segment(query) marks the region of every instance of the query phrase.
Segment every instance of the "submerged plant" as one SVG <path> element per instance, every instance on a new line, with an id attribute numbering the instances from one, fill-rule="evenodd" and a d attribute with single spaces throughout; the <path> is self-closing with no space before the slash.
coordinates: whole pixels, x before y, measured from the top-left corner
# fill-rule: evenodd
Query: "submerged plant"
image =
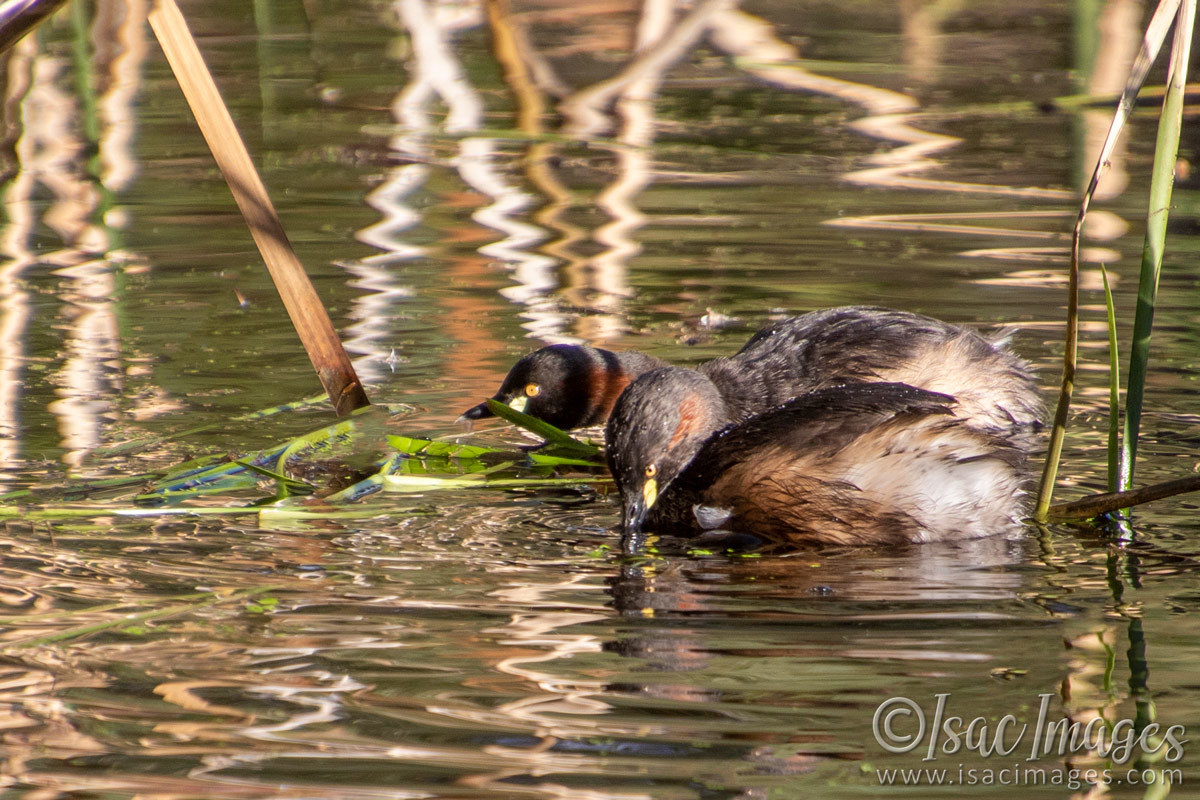
<path id="1" fill-rule="evenodd" d="M 547 423 L 500 405 L 497 415 L 545 439 L 542 447 L 488 446 L 386 433 L 385 422 L 391 418 L 379 407 L 367 407 L 347 418 L 263 450 L 234 457 L 208 455 L 156 472 L 115 479 L 73 481 L 67 485 L 23 490 L 0 496 L 0 518 L 27 516 L 33 519 L 83 516 L 102 507 L 71 505 L 61 503 L 98 498 L 135 504 L 127 510 L 105 504 L 103 512 L 143 515 L 158 513 L 257 513 L 270 507 L 292 508 L 295 516 L 330 517 L 329 511 L 307 514 L 297 505 L 310 496 L 324 493 L 323 506 L 345 506 L 379 490 L 410 492 L 488 488 L 499 489 L 554 487 L 608 481 L 598 445 L 579 440 Z M 321 470 L 308 468 L 326 461 L 360 476 L 344 488 L 332 490 L 308 473 L 322 474 Z M 240 494 L 261 489 L 264 479 L 270 482 L 273 494 L 235 501 L 225 508 L 178 505 L 205 497 Z M 306 467 L 307 478 L 297 477 L 297 467 Z"/>

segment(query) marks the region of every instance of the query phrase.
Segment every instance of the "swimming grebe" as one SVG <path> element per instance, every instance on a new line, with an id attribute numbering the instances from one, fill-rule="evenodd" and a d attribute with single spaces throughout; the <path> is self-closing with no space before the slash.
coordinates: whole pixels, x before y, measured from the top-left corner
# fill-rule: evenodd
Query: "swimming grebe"
<path id="1" fill-rule="evenodd" d="M 1000 345 L 970 330 L 918 314 L 882 308 L 851 306 L 817 311 L 776 322 L 755 334 L 737 354 L 701 364 L 696 371 L 711 381 L 724 400 L 730 421 L 747 419 L 805 393 L 851 381 L 881 381 L 902 382 L 955 397 L 957 415 L 983 430 L 1040 424 L 1043 408 L 1027 364 Z M 556 344 L 525 356 L 511 369 L 494 398 L 565 429 L 604 422 L 625 385 L 642 374 L 666 365 L 660 360 L 634 352 L 615 353 L 602 349 Z M 462 417 L 472 420 L 492 416 L 485 403 L 468 410 Z"/>
<path id="2" fill-rule="evenodd" d="M 1026 472 L 1026 451 L 982 420 L 966 417 L 953 397 L 898 383 L 853 383 L 818 389 L 771 410 L 736 423 L 722 394 L 707 377 L 692 370 L 670 367 L 651 371 L 632 383 L 620 397 L 606 428 L 607 459 L 623 500 L 622 527 L 627 534 L 638 531 L 647 521 L 654 530 L 692 535 L 717 526 L 770 541 L 791 543 L 884 544 L 985 536 L 1014 529 L 1019 523 Z"/>
<path id="3" fill-rule="evenodd" d="M 715 359 L 700 366 L 696 371 L 711 380 L 727 404 L 730 420 L 737 421 L 759 414 L 807 392 L 851 382 L 898 382 L 954 397 L 956 415 L 978 428 L 993 429 L 1039 425 L 1045 411 L 1028 363 L 1008 351 L 1003 341 L 992 341 L 974 331 L 922 315 L 887 308 L 852 306 L 821 310 L 783 320 L 759 331 L 733 356 Z"/>

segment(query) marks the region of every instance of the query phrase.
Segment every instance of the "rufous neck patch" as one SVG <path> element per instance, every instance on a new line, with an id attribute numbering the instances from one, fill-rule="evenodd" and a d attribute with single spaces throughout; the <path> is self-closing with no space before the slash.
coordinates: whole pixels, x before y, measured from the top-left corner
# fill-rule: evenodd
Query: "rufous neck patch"
<path id="1" fill-rule="evenodd" d="M 589 410 L 598 418 L 605 419 L 611 412 L 622 392 L 631 381 L 630 376 L 621 369 L 604 366 L 600 366 L 593 369 L 591 376 L 592 380 L 593 393 L 589 401 L 593 407 Z"/>
<path id="2" fill-rule="evenodd" d="M 689 392 L 679 404 L 680 420 L 667 447 L 672 449 L 686 438 L 700 429 L 702 425 L 706 423 L 709 417 L 703 399 L 696 392 Z"/>

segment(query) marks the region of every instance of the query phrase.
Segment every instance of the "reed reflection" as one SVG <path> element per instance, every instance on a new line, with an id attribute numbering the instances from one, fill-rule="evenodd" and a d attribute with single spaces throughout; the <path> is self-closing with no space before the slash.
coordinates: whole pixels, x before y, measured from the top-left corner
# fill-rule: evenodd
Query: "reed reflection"
<path id="1" fill-rule="evenodd" d="M 24 395 L 21 378 L 30 309 L 21 282 L 30 268 L 43 264 L 65 280 L 60 314 L 66 337 L 60 349 L 68 354 L 61 368 L 51 376 L 58 399 L 47 406 L 58 421 L 65 463 L 76 467 L 101 441 L 122 403 L 124 367 L 117 311 L 121 296 L 118 273 L 137 257 L 117 250 L 121 243 L 116 230 L 127 221 L 115 198 L 138 174 L 131 147 L 136 126 L 133 108 L 139 93 L 146 50 L 144 2 L 98 2 L 90 20 L 79 6 L 72 9 L 76 42 L 75 77 L 65 59 L 40 49 L 38 36 L 26 37 L 7 57 L 4 114 L 12 146 L 5 192 L 7 222 L 2 233 L 5 261 L 0 282 L 0 372 L 4 375 L 0 414 L 0 442 L 10 465 L 19 459 L 16 442 L 23 435 L 17 410 Z M 43 189 L 50 194 L 47 205 L 36 199 Z"/>
<path id="2" fill-rule="evenodd" d="M 641 232 L 650 221 L 636 202 L 650 188 L 682 177 L 654 166 L 655 138 L 662 125 L 656 111 L 665 77 L 706 41 L 733 59 L 732 70 L 786 91 L 826 94 L 862 108 L 867 114 L 849 124 L 850 131 L 889 143 L 890 147 L 844 177 L 852 183 L 882 188 L 980 194 L 1061 203 L 1074 195 L 1063 189 L 975 183 L 926 176 L 943 165 L 937 158 L 962 142 L 957 137 L 928 130 L 919 102 L 910 94 L 818 74 L 800 66 L 798 49 L 779 36 L 770 20 L 747 13 L 728 0 L 710 0 L 689 6 L 669 0 L 655 0 L 606 12 L 601 24 L 597 6 L 580 4 L 565 39 L 562 9 L 542 4 L 487 0 L 477 21 L 488 25 L 518 130 L 533 141 L 518 143 L 515 157 L 500 152 L 500 137 L 467 137 L 458 144 L 458 155 L 445 161 L 467 185 L 492 201 L 472 214 L 474 220 L 504 236 L 478 248 L 478 253 L 508 266 L 515 285 L 501 290 L 501 295 L 520 306 L 527 334 L 546 342 L 579 341 L 602 344 L 619 338 L 626 328 L 622 306 L 630 293 L 629 266 L 642 252 Z M 395 5 L 413 40 L 413 82 L 403 93 L 411 97 L 442 96 L 447 105 L 444 134 L 486 130 L 480 103 L 467 98 L 479 93 L 456 60 L 454 44 L 431 22 L 444 6 L 413 0 Z M 846 227 L 950 232 L 1044 240 L 1057 235 L 1031 228 L 1000 229 L 958 213 L 845 216 L 829 223 Z M 939 70 L 941 27 L 954 17 L 954 8 L 907 3 L 900 8 L 913 75 L 928 82 Z M 1025 260 L 1057 258 L 1059 249 L 1037 245 L 972 249 L 971 255 Z M 392 142 L 396 153 L 405 153 L 406 137 L 435 133 L 427 118 L 396 116 L 401 134 Z M 573 75 L 609 74 L 576 87 L 561 78 L 555 62 L 567 58 L 590 58 L 589 69 L 574 65 Z M 615 68 L 598 66 L 601 48 L 623 48 L 629 53 Z M 569 182 L 583 168 L 590 169 L 596 191 L 583 194 Z M 503 177 L 518 163 L 534 195 Z M 555 129 L 589 148 L 542 140 Z M 593 227 L 580 222 L 591 208 L 601 211 L 609 220 Z M 605 166 L 591 151 L 604 153 L 613 160 Z M 1028 212 L 1034 221 L 1058 212 Z M 407 155 L 430 161 L 428 150 Z M 1095 250 L 1091 255 L 1104 258 L 1112 252 Z M 1005 215 L 1020 221 L 1022 211 Z"/>
<path id="3" fill-rule="evenodd" d="M 77 465 L 85 453 L 101 441 L 104 415 L 111 411 L 119 387 L 110 382 L 115 327 L 108 302 L 111 285 L 105 285 L 103 264 L 86 257 L 104 252 L 104 231 L 92 221 L 100 197 L 84 166 L 85 148 L 78 125 L 80 113 L 75 96 L 60 87 L 66 62 L 39 52 L 23 42 L 21 55 L 10 61 L 10 67 L 27 68 L 26 88 L 18 107 L 22 117 L 22 134 L 16 145 L 17 171 L 9 183 L 6 200 L 18 210 L 5 237 L 9 262 L 5 273 L 14 278 L 34 263 L 31 252 L 44 249 L 36 242 L 35 225 L 43 223 L 55 234 L 63 247 L 50 255 L 39 255 L 36 262 L 57 264 L 69 271 L 78 264 L 86 274 L 69 272 L 76 292 L 67 296 L 63 312 L 69 333 L 65 348 L 71 354 L 55 378 L 60 399 L 49 406 L 58 418 L 66 462 Z M 23 328 L 19 321 L 25 313 L 19 294 L 7 297 L 5 328 Z M 39 187 L 49 190 L 52 200 L 42 213 L 32 198 Z M 15 75 L 10 70 L 10 88 Z"/>
<path id="4" fill-rule="evenodd" d="M 29 294 L 22 289 L 22 274 L 34 261 L 29 242 L 35 218 L 30 196 L 33 182 L 32 174 L 21 169 L 22 160 L 30 155 L 31 140 L 22 136 L 18 122 L 22 99 L 28 90 L 32 61 L 36 54 L 36 44 L 27 37 L 5 54 L 4 131 L 5 182 L 4 197 L 7 223 L 1 230 L 4 262 L 0 267 L 0 455 L 4 464 L 15 464 L 21 457 L 21 424 L 20 405 L 26 359 L 26 332 L 31 313 Z M 0 471 L 0 481 L 7 483 L 12 479 L 6 471 Z"/>
<path id="5" fill-rule="evenodd" d="M 595 145 L 615 158 L 615 177 L 604 181 L 593 198 L 582 205 L 560 175 L 559 162 L 580 159 L 576 152 L 565 158 L 558 144 L 537 141 L 522 143 L 519 158 L 525 178 L 540 193 L 536 196 L 518 188 L 505 175 L 512 162 L 499 149 L 496 137 L 470 136 L 458 142 L 458 154 L 445 162 L 465 184 L 492 201 L 472 214 L 474 220 L 504 236 L 477 249 L 481 255 L 509 266 L 515 285 L 501 290 L 501 295 L 524 308 L 520 313 L 529 335 L 547 342 L 607 341 L 622 333 L 621 302 L 629 293 L 626 271 L 629 260 L 642 252 L 634 234 L 646 221 L 632 201 L 652 183 L 654 172 L 650 155 L 656 127 L 654 104 L 664 73 L 697 44 L 721 2 L 707 2 L 690 11 L 669 0 L 646 3 L 636 27 L 631 60 L 616 76 L 579 89 L 568 88 L 540 49 L 539 38 L 528 31 L 557 12 L 535 8 L 516 10 L 508 1 L 483 4 L 507 86 L 516 102 L 516 124 L 529 137 L 545 136 L 550 96 L 558 99 L 564 133 L 576 139 L 593 140 L 610 125 L 606 107 L 612 104 L 620 121 L 616 147 L 599 140 Z M 437 95 L 448 105 L 441 129 L 446 134 L 485 129 L 480 103 L 461 99 L 478 95 L 457 63 L 452 45 L 434 20 L 443 5 L 414 1 L 395 4 L 399 17 L 412 37 L 413 79 L 394 108 L 400 133 L 392 140 L 392 150 L 405 157 L 429 161 L 429 149 L 412 147 L 422 133 L 436 132 L 427 115 L 407 113 Z M 588 232 L 572 212 L 594 206 L 611 219 Z M 390 213 L 384 224 L 392 233 L 415 221 Z M 376 246 L 390 247 L 377 225 L 362 236 Z M 600 22 L 586 7 L 580 10 L 585 24 L 612 26 L 610 18 Z M 583 157 L 590 169 L 594 156 Z M 592 57 L 589 44 L 581 51 Z"/>

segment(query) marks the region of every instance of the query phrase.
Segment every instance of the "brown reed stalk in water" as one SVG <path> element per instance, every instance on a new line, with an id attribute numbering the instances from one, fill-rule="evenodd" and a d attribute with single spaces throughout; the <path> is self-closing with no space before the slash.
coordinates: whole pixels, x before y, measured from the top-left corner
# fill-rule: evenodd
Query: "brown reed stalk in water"
<path id="1" fill-rule="evenodd" d="M 149 21 L 201 130 L 251 232 L 292 321 L 338 416 L 369 404 L 365 391 L 322 303 L 293 249 L 264 186 L 181 13 L 173 0 L 157 0 Z"/>

